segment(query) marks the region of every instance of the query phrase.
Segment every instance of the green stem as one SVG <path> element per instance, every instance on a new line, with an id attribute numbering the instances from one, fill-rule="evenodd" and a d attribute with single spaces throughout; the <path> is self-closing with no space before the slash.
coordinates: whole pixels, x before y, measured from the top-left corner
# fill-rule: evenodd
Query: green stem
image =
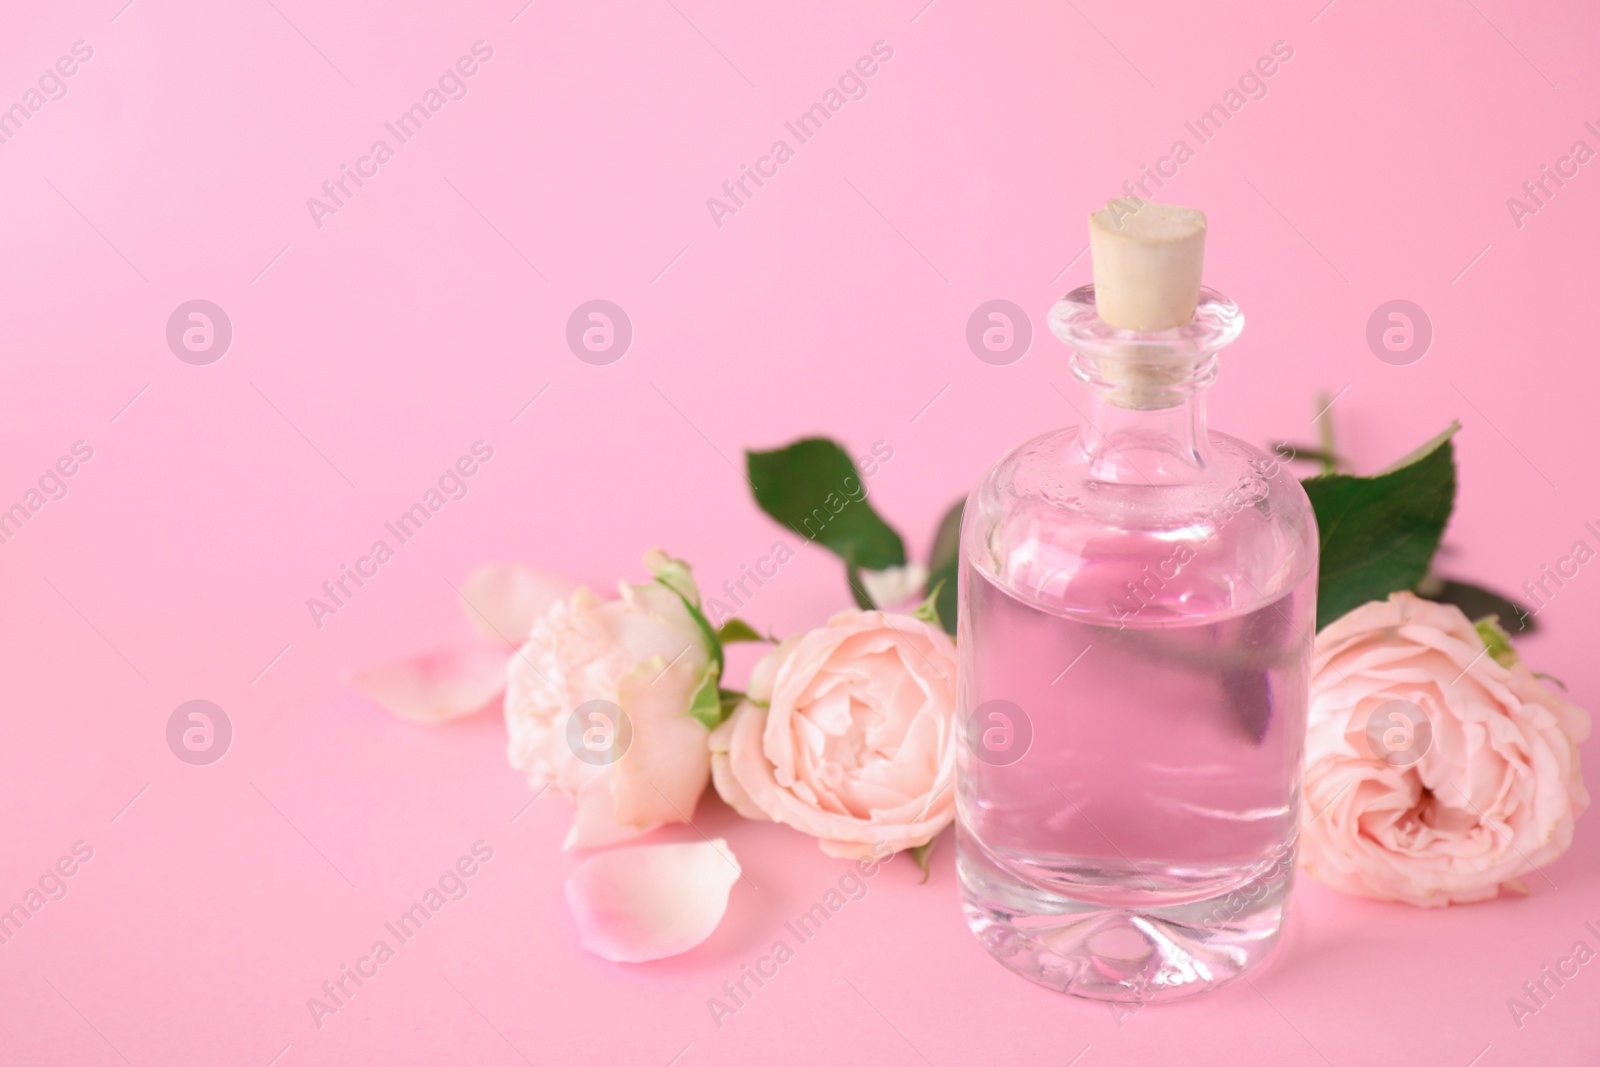
<path id="1" fill-rule="evenodd" d="M 1337 472 L 1337 466 L 1334 430 L 1330 410 L 1332 401 L 1325 392 L 1317 395 L 1318 411 L 1317 419 L 1320 447 L 1322 455 L 1322 474 L 1329 474 Z"/>

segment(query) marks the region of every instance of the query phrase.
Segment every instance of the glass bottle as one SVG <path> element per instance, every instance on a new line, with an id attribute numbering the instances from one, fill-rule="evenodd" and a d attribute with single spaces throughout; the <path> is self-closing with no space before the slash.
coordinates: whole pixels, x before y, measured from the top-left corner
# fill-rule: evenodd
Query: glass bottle
<path id="1" fill-rule="evenodd" d="M 1052 331 L 1072 349 L 1072 373 L 1088 390 L 1079 426 L 1038 436 L 1003 457 L 969 497 L 963 521 L 959 586 L 960 709 L 966 726 L 958 767 L 958 868 L 967 920 L 986 948 L 1008 968 L 1049 987 L 1095 999 L 1142 1003 L 1186 996 L 1227 982 L 1262 960 L 1280 935 L 1289 899 L 1301 802 L 1301 775 L 1317 576 L 1317 530 L 1309 501 L 1282 458 L 1207 429 L 1202 395 L 1216 376 L 1217 352 L 1240 335 L 1244 322 L 1232 300 L 1203 287 L 1188 325 L 1157 331 L 1120 330 L 1099 318 L 1092 284 L 1068 293 L 1049 314 Z"/>

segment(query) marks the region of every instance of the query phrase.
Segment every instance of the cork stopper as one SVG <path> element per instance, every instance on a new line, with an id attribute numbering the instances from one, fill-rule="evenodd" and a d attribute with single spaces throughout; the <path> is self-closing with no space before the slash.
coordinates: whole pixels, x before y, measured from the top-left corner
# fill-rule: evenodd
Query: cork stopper
<path id="1" fill-rule="evenodd" d="M 1158 331 L 1184 326 L 1194 317 L 1200 290 L 1206 228 L 1206 215 L 1196 209 L 1160 204 L 1133 196 L 1110 201 L 1106 208 L 1089 214 L 1089 227 L 1096 307 L 1101 320 L 1116 328 L 1139 331 Z"/>

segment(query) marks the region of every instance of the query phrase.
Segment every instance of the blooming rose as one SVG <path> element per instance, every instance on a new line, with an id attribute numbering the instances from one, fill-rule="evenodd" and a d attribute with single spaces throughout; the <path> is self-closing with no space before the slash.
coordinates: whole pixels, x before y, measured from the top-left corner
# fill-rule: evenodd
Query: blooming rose
<path id="1" fill-rule="evenodd" d="M 1459 609 L 1397 592 L 1386 601 L 1368 603 L 1331 624 L 1317 637 L 1308 738 L 1302 863 L 1313 877 L 1346 892 L 1426 906 L 1492 899 L 1502 886 L 1526 891 L 1516 879 L 1560 856 L 1571 843 L 1574 820 L 1588 805 L 1575 744 L 1588 734 L 1588 714 L 1541 685 L 1492 628 L 1490 645 Z"/>
<path id="2" fill-rule="evenodd" d="M 780 821 L 817 838 L 825 853 L 846 858 L 867 858 L 926 844 L 953 820 L 953 780 L 957 734 L 955 720 L 956 647 L 944 632 L 912 616 L 853 610 L 835 615 L 826 626 L 782 643 L 759 662 L 752 673 L 747 700 L 711 736 L 713 777 L 719 794 L 744 817 Z"/>
<path id="3" fill-rule="evenodd" d="M 709 690 L 715 708 L 716 673 L 708 640 L 684 601 L 698 606 L 700 596 L 686 565 L 653 551 L 644 560 L 658 580 L 642 585 L 619 583 L 620 600 L 601 600 L 584 588 L 555 603 L 536 621 L 526 642 L 510 660 L 504 708 L 509 733 L 508 760 L 537 788 L 550 786 L 575 801 L 578 810 L 563 849 L 593 848 L 632 838 L 666 823 L 688 821 L 709 778 L 708 728 L 695 714 L 695 701 Z"/>

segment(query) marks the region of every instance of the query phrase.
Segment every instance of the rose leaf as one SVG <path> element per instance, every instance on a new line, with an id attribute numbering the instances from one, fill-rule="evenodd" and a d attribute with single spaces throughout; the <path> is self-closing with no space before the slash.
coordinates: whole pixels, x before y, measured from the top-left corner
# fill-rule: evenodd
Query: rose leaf
<path id="1" fill-rule="evenodd" d="M 1413 589 L 1425 577 L 1453 508 L 1457 482 L 1451 437 L 1460 426 L 1454 423 L 1444 432 L 1385 471 L 1369 477 L 1337 473 L 1314 476 L 1302 482 L 1315 511 L 1320 537 L 1320 564 L 1317 625 L 1319 629 L 1363 603 L 1383 599 L 1393 592 Z"/>
<path id="2" fill-rule="evenodd" d="M 928 561 L 929 572 L 924 594 L 933 599 L 939 622 L 947 633 L 955 635 L 957 623 L 957 595 L 960 529 L 965 498 L 951 506 L 940 520 Z"/>
<path id="3" fill-rule="evenodd" d="M 747 623 L 738 618 L 731 618 L 716 631 L 716 636 L 719 641 L 724 644 L 743 642 L 759 642 L 768 640 Z"/>
<path id="4" fill-rule="evenodd" d="M 866 498 L 865 485 L 853 461 L 841 446 L 826 438 L 806 438 L 773 451 L 746 451 L 747 472 L 757 504 L 771 517 L 804 539 L 814 541 L 843 559 L 848 567 L 872 570 L 901 566 L 907 561 L 901 536 L 874 511 Z"/>

